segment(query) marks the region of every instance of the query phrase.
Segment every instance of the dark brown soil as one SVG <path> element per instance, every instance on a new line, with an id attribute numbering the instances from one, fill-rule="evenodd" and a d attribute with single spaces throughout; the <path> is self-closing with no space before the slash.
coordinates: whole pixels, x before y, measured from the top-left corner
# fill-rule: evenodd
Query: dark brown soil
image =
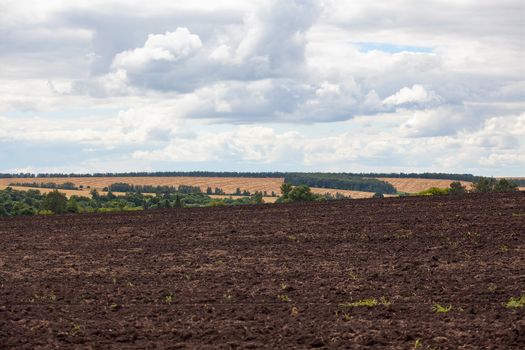
<path id="1" fill-rule="evenodd" d="M 72 348 L 76 349 L 135 348 L 145 349 L 212 348 L 300 348 L 498 349 L 525 348 L 525 308 L 507 308 L 509 298 L 525 295 L 525 194 L 518 193 L 498 195 L 469 195 L 462 197 L 420 197 L 359 200 L 325 203 L 190 209 L 116 214 L 5 218 L 0 220 L 0 347 L 9 349 Z M 436 304 L 453 307 L 448 312 L 436 313 Z M 348 305 L 368 298 L 370 306 Z"/>

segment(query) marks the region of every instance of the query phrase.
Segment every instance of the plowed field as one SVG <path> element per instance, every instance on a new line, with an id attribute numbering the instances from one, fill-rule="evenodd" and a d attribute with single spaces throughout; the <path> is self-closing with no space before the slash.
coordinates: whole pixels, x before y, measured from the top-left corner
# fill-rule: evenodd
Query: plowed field
<path id="1" fill-rule="evenodd" d="M 183 209 L 129 213 L 0 218 L 0 347 L 4 349 L 165 349 L 192 348 L 196 349 L 239 348 L 299 349 L 305 348 L 356 349 L 388 348 L 395 349 L 522 349 L 525 345 L 525 307 L 507 307 L 508 300 L 525 295 L 525 193 L 507 194 L 369 199 L 322 203 Z"/>

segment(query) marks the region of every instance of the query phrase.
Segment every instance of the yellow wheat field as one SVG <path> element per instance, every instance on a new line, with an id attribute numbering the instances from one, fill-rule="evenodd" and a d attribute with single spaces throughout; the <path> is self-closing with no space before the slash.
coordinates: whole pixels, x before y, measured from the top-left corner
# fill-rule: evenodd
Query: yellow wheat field
<path id="1" fill-rule="evenodd" d="M 409 178 L 378 178 L 393 185 L 397 190 L 401 192 L 412 193 L 416 193 L 428 189 L 432 187 L 442 188 L 446 188 L 450 187 L 450 183 L 454 182 L 456 180 L 438 179 L 431 179 Z M 467 189 L 473 186 L 471 182 L 464 181 L 460 181 L 462 185 L 467 187 Z"/>
<path id="2" fill-rule="evenodd" d="M 90 193 L 90 189 L 77 190 L 56 189 L 60 192 L 65 194 L 68 198 L 75 195 L 77 196 L 81 196 L 90 198 L 91 197 Z M 46 188 L 39 188 L 20 186 L 10 186 L 14 190 L 20 191 L 37 190 L 44 194 L 54 191 L 54 189 Z M 113 192 L 114 195 L 119 196 L 123 196 L 127 194 L 123 192 Z M 107 192 L 99 191 L 99 194 L 103 195 L 107 195 Z M 0 185 L 0 190 L 8 186 Z"/>
<path id="3" fill-rule="evenodd" d="M 176 186 L 183 185 L 200 187 L 203 192 L 209 187 L 222 189 L 227 193 L 234 193 L 237 188 L 251 192 L 260 191 L 266 191 L 269 195 L 273 190 L 276 194 L 280 194 L 280 187 L 284 180 L 283 178 L 252 178 L 230 177 L 79 177 L 77 178 L 20 178 L 0 179 L 0 187 L 5 187 L 10 183 L 30 183 L 34 182 L 39 183 L 51 183 L 62 184 L 66 182 L 71 182 L 77 187 L 83 186 L 86 189 L 88 185 L 92 189 L 102 190 L 101 189 L 115 183 L 125 183 L 134 185 L 171 186 Z"/>
<path id="4" fill-rule="evenodd" d="M 222 189 L 227 193 L 234 193 L 238 187 L 242 191 L 246 190 L 252 193 L 256 191 L 266 191 L 269 195 L 272 191 L 280 196 L 280 187 L 284 180 L 283 178 L 255 178 L 233 177 L 81 177 L 65 178 L 14 178 L 0 179 L 0 188 L 4 188 L 10 183 L 25 183 L 29 182 L 62 184 L 69 181 L 78 187 L 83 186 L 85 190 L 77 192 L 70 190 L 60 190 L 69 195 L 86 195 L 90 192 L 85 189 L 87 188 L 100 190 L 114 183 L 126 183 L 135 185 L 170 186 L 176 186 L 183 185 L 200 187 L 203 192 L 209 187 Z M 380 179 L 392 184 L 398 191 L 410 193 L 416 193 L 427 189 L 431 187 L 448 188 L 450 184 L 455 180 L 432 179 L 404 178 L 380 178 Z M 312 188 L 312 192 L 320 194 L 329 193 L 333 195 L 340 193 L 346 196 L 350 196 L 357 199 L 362 198 L 369 198 L 373 196 L 372 192 L 355 191 L 334 189 L 316 188 Z M 462 181 L 460 182 L 469 189 L 472 184 L 471 182 Z M 49 192 L 44 189 L 39 189 L 44 193 Z"/>
<path id="5" fill-rule="evenodd" d="M 269 195 L 272 191 L 280 196 L 280 187 L 284 180 L 283 178 L 252 178 L 230 177 L 80 177 L 76 178 L 18 178 L 0 179 L 0 188 L 4 188 L 11 183 L 51 183 L 62 184 L 69 181 L 79 187 L 83 185 L 84 189 L 80 191 L 70 190 L 59 190 L 68 195 L 89 195 L 90 189 L 96 189 L 102 193 L 101 189 L 115 183 L 126 183 L 136 185 L 154 185 L 177 186 L 181 185 L 196 186 L 200 187 L 203 192 L 209 187 L 215 188 L 216 187 L 223 189 L 226 193 L 234 193 L 238 187 L 242 191 L 246 190 L 252 193 L 256 191 L 266 191 Z M 312 188 L 312 192 L 319 194 L 329 193 L 333 195 L 339 193 L 356 199 L 373 197 L 373 192 L 367 192 L 335 189 L 317 188 Z M 272 202 L 276 200 L 275 197 L 265 197 L 265 202 Z M 48 189 L 39 189 L 41 192 L 46 193 L 52 190 Z M 14 189 L 27 190 L 27 187 L 17 187 Z"/>

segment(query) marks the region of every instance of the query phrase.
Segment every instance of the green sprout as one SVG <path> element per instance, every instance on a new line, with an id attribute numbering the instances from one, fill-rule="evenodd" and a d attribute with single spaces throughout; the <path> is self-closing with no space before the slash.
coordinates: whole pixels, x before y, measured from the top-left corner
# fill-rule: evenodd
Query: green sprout
<path id="1" fill-rule="evenodd" d="M 290 302 L 292 301 L 290 297 L 286 295 L 279 295 L 276 297 L 282 301 L 286 302 Z"/>
<path id="2" fill-rule="evenodd" d="M 453 305 L 443 306 L 439 304 L 435 304 L 432 308 L 432 311 L 439 314 L 442 313 L 447 313 L 451 311 L 453 307 L 451 306 Z"/>
<path id="3" fill-rule="evenodd" d="M 374 307 L 380 305 L 387 306 L 391 305 L 392 302 L 387 299 L 388 298 L 382 297 L 379 300 L 375 298 L 369 298 L 358 300 L 359 301 L 341 303 L 340 302 L 339 307 L 345 308 L 358 307 Z"/>
<path id="4" fill-rule="evenodd" d="M 525 295 L 522 295 L 522 296 L 518 298 L 511 297 L 505 306 L 508 308 L 523 308 L 525 305 Z"/>

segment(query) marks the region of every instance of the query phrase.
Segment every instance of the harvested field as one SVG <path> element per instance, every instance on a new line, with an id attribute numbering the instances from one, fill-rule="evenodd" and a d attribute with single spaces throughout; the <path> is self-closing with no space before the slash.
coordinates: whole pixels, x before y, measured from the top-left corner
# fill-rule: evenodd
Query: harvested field
<path id="1" fill-rule="evenodd" d="M 87 177 L 85 178 L 38 178 L 24 179 L 22 178 L 0 179 L 0 189 L 7 187 L 9 183 L 38 182 L 50 182 L 58 184 L 62 184 L 66 182 L 72 182 L 78 187 L 82 185 L 85 189 L 83 191 L 67 190 L 60 190 L 69 196 L 74 194 L 83 195 L 89 194 L 90 189 L 86 189 L 87 186 L 100 190 L 114 183 L 121 182 L 136 185 L 158 185 L 177 186 L 181 185 L 198 186 L 205 192 L 208 186 L 213 188 L 218 187 L 222 189 L 227 193 L 234 193 L 238 188 L 252 192 L 259 191 L 266 191 L 269 195 L 272 191 L 280 196 L 280 187 L 284 180 L 281 178 L 244 178 L 238 177 L 234 178 L 214 177 L 136 177 Z M 321 194 L 328 193 L 335 194 L 340 193 L 356 199 L 365 198 L 371 198 L 374 193 L 370 192 L 354 191 L 334 189 L 316 188 L 312 188 L 312 192 Z M 270 203 L 275 201 L 274 197 L 264 197 L 269 199 L 264 201 Z M 29 188 L 15 186 L 14 189 L 23 190 Z M 47 193 L 46 189 L 40 189 L 42 193 Z"/>
<path id="2" fill-rule="evenodd" d="M 209 195 L 209 197 L 219 199 L 232 198 L 234 199 L 249 198 L 248 196 L 244 196 L 226 195 Z M 263 197 L 264 204 L 265 203 L 273 203 L 279 198 L 277 197 Z"/>
<path id="3" fill-rule="evenodd" d="M 450 187 L 450 183 L 454 182 L 456 180 L 436 179 L 431 179 L 409 178 L 378 178 L 393 185 L 397 190 L 401 192 L 412 193 L 416 193 L 428 189 L 432 187 L 442 188 L 446 188 Z M 462 185 L 467 187 L 468 190 L 471 187 L 472 183 L 467 181 L 460 181 Z"/>
<path id="4" fill-rule="evenodd" d="M 525 308 L 505 307 L 510 298 L 525 295 L 525 193 L 393 198 L 320 203 L 185 209 L 129 213 L 0 218 L 0 343 L 5 349 L 178 348 L 213 349 L 251 348 L 290 349 L 313 347 L 363 349 L 371 348 L 420 349 L 522 349 L 525 345 Z"/>
<path id="5" fill-rule="evenodd" d="M 155 186 L 159 185 L 172 186 L 186 185 L 191 186 L 199 186 L 203 192 L 208 186 L 213 188 L 217 187 L 222 189 L 227 193 L 234 193 L 237 188 L 250 191 L 250 192 L 261 191 L 280 193 L 280 186 L 285 179 L 279 178 L 266 178 L 218 177 L 77 177 L 67 178 L 34 178 L 26 179 L 20 178 L 0 179 L 0 186 L 6 186 L 10 183 L 39 182 L 50 182 L 60 184 L 67 182 L 73 183 L 78 187 L 81 185 L 85 187 L 89 186 L 92 188 L 101 189 L 115 183 L 124 183 L 136 185 L 151 185 Z"/>
<path id="6" fill-rule="evenodd" d="M 313 193 L 322 194 L 329 193 L 333 195 L 335 195 L 338 193 L 342 194 L 346 196 L 349 196 L 354 199 L 372 198 L 374 194 L 374 192 L 355 191 L 349 190 L 332 189 L 320 188 L 311 188 L 311 189 Z M 388 197 L 393 197 L 396 195 L 390 195 L 386 194 L 383 196 Z"/>
<path id="7" fill-rule="evenodd" d="M 59 192 L 64 193 L 68 197 L 75 196 L 81 196 L 90 198 L 91 197 L 90 193 L 91 189 L 76 190 L 57 189 Z M 19 191 L 37 190 L 44 194 L 54 191 L 54 189 L 46 188 L 39 188 L 20 186 L 11 186 L 12 189 Z M 127 193 L 121 192 L 113 192 L 114 195 L 121 196 L 125 195 Z M 104 191 L 99 191 L 100 195 L 105 195 L 108 193 Z M 8 186 L 0 186 L 0 189 L 3 189 Z"/>

